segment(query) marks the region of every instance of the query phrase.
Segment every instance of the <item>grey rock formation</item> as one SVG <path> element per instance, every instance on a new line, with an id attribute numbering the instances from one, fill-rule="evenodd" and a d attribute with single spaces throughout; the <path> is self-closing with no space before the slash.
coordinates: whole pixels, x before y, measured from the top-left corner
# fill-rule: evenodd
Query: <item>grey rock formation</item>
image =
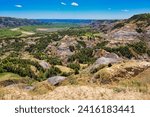
<path id="1" fill-rule="evenodd" d="M 44 69 L 48 69 L 50 66 L 47 62 L 43 61 L 39 63 Z"/>
<path id="2" fill-rule="evenodd" d="M 91 72 L 93 73 L 106 66 L 107 65 L 117 63 L 121 61 L 122 59 L 118 57 L 119 56 L 114 53 L 107 53 L 102 57 L 100 57 L 100 58 L 96 60 L 96 62 L 91 66 L 90 71 Z"/>
<path id="3" fill-rule="evenodd" d="M 67 77 L 59 76 L 56 76 L 48 78 L 48 83 L 50 83 L 50 84 L 55 86 L 56 85 L 62 82 L 66 79 L 67 79 Z"/>

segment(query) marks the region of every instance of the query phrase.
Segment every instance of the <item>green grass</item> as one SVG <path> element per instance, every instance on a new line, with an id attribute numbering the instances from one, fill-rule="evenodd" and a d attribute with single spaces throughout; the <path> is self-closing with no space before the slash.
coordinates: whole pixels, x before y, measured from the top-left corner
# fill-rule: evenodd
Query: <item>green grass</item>
<path id="1" fill-rule="evenodd" d="M 68 28 L 78 26 L 74 24 L 51 24 L 49 25 L 42 25 L 28 26 L 21 26 L 20 29 L 24 31 L 35 32 L 36 32 L 37 28 Z"/>
<path id="2" fill-rule="evenodd" d="M 0 29 L 0 38 L 8 38 L 20 36 L 22 33 L 19 31 L 12 31 L 9 29 Z"/>
<path id="3" fill-rule="evenodd" d="M 0 73 L 0 81 L 9 80 L 17 80 L 22 78 L 18 75 L 13 73 L 6 72 L 4 73 Z"/>

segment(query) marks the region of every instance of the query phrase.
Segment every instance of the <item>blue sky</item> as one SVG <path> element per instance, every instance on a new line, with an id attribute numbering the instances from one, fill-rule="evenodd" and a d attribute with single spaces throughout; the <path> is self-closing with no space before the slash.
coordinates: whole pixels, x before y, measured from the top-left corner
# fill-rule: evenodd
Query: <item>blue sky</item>
<path id="1" fill-rule="evenodd" d="M 31 18 L 38 19 L 36 18 L 55 19 L 122 19 L 130 17 L 135 14 L 143 13 L 147 13 L 150 12 L 150 0 L 0 0 L 0 16 L 7 16 L 25 18 Z"/>

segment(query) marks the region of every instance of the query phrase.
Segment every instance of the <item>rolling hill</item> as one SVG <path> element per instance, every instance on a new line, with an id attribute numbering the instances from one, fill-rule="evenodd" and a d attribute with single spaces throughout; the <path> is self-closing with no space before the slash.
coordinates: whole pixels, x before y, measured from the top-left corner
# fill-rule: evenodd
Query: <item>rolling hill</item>
<path id="1" fill-rule="evenodd" d="M 21 26 L 34 25 L 40 25 L 45 24 L 40 21 L 28 19 L 15 18 L 9 17 L 0 17 L 0 28 L 15 27 Z"/>

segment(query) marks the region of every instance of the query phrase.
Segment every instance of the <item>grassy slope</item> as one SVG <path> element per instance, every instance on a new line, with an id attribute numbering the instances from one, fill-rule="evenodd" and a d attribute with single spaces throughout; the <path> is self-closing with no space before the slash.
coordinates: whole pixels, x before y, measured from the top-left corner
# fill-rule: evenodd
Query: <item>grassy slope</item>
<path id="1" fill-rule="evenodd" d="M 0 73 L 0 82 L 6 80 L 15 80 L 13 79 L 17 80 L 22 78 L 19 76 L 19 75 L 11 73 Z"/>
<path id="2" fill-rule="evenodd" d="M 49 25 L 42 25 L 28 26 L 21 26 L 20 28 L 21 30 L 28 31 L 35 32 L 37 28 L 65 28 L 74 27 L 78 25 L 72 24 L 51 24 Z"/>
<path id="3" fill-rule="evenodd" d="M 128 80 L 120 81 L 119 85 L 124 88 L 128 88 L 134 90 L 138 92 L 149 94 L 150 94 L 150 68 L 144 71 L 138 75 L 129 80 L 128 78 Z"/>
<path id="4" fill-rule="evenodd" d="M 0 38 L 7 38 L 19 36 L 22 34 L 20 31 L 12 31 L 9 29 L 0 29 Z"/>

